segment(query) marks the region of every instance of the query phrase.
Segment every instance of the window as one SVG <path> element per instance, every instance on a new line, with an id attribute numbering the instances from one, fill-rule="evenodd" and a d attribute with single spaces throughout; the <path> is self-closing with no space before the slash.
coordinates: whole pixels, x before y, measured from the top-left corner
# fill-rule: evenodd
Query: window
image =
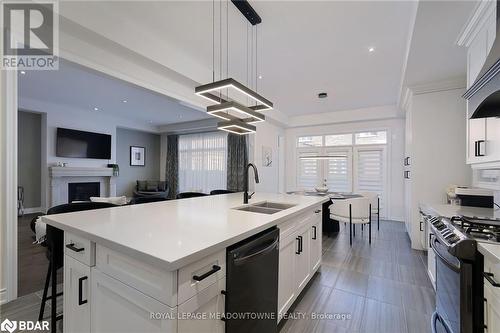
<path id="1" fill-rule="evenodd" d="M 353 135 L 351 134 L 340 134 L 338 135 L 326 135 L 325 138 L 325 146 L 343 146 L 352 145 L 352 140 Z"/>
<path id="2" fill-rule="evenodd" d="M 297 183 L 300 188 L 313 188 L 317 186 L 317 180 L 320 174 L 319 167 L 320 161 L 316 159 L 310 159 L 306 157 L 312 157 L 317 155 L 317 152 L 305 152 L 303 153 L 299 153 L 298 166 L 298 172 Z"/>
<path id="3" fill-rule="evenodd" d="M 360 192 L 372 192 L 377 193 L 380 197 L 380 207 L 382 211 L 384 210 L 385 194 L 385 164 L 384 147 L 375 147 L 373 148 L 355 148 L 356 161 L 356 176 L 354 177 L 355 183 L 355 191 Z"/>
<path id="4" fill-rule="evenodd" d="M 386 193 L 388 186 L 386 172 L 386 158 L 387 131 L 366 131 L 357 133 L 335 134 L 297 137 L 297 181 L 296 186 L 298 190 L 314 191 L 315 187 L 320 186 L 325 181 L 330 191 L 337 192 L 374 192 L 380 195 L 381 216 L 386 216 L 385 207 Z M 327 158 L 314 159 L 315 156 L 327 156 Z"/>
<path id="5" fill-rule="evenodd" d="M 305 136 L 303 137 L 299 137 L 298 140 L 298 147 L 315 147 L 322 146 L 323 144 L 323 137 L 321 136 Z"/>
<path id="6" fill-rule="evenodd" d="M 193 191 L 207 193 L 215 189 L 225 189 L 227 182 L 227 134 L 223 132 L 210 132 L 197 134 L 183 135 L 179 136 L 178 147 L 179 169 L 178 168 L 179 180 L 179 192 Z"/>
<path id="7" fill-rule="evenodd" d="M 352 188 L 351 180 L 352 178 L 352 164 L 351 149 L 344 151 L 329 151 L 327 155 L 336 156 L 326 160 L 325 163 L 325 177 L 327 184 L 328 188 L 336 192 L 350 192 Z"/>
<path id="8" fill-rule="evenodd" d="M 355 143 L 356 145 L 377 144 L 386 144 L 387 142 L 387 132 L 385 131 L 377 131 L 375 132 L 368 132 L 356 133 L 355 136 Z"/>

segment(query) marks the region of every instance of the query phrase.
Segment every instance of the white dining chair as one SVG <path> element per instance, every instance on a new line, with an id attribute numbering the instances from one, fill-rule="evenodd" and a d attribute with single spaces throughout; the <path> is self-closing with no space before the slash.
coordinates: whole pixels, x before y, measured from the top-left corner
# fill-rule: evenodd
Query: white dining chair
<path id="1" fill-rule="evenodd" d="M 359 194 L 368 199 L 371 205 L 371 213 L 377 215 L 377 230 L 379 230 L 380 222 L 380 198 L 377 192 L 360 192 Z"/>
<path id="2" fill-rule="evenodd" d="M 333 203 L 330 207 L 330 216 L 331 218 L 340 222 L 349 223 L 349 230 L 350 244 L 352 247 L 352 238 L 355 237 L 355 225 L 359 224 L 363 225 L 368 223 L 369 229 L 369 242 L 371 245 L 371 212 L 372 208 L 369 200 L 363 196 L 358 198 L 354 198 L 342 200 L 334 200 Z"/>

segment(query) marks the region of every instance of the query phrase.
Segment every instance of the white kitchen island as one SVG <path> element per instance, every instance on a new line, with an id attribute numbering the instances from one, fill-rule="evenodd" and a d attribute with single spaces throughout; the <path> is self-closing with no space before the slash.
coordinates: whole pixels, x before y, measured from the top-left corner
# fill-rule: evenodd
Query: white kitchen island
<path id="1" fill-rule="evenodd" d="M 224 300 L 226 251 L 227 247 L 273 226 L 280 228 L 278 312 L 284 315 L 321 264 L 321 205 L 329 198 L 267 193 L 256 193 L 249 204 L 266 201 L 291 204 L 295 206 L 270 215 L 233 209 L 242 206 L 242 193 L 232 194 L 202 197 L 47 216 L 42 217 L 43 222 L 63 230 L 65 235 L 64 290 L 64 332 L 224 332 L 224 322 L 215 316 L 204 317 L 212 313 L 224 314 Z M 194 281 L 193 276 L 209 272 L 214 264 L 222 268 L 201 281 Z M 301 239 L 301 251 L 297 251 L 297 238 Z"/>

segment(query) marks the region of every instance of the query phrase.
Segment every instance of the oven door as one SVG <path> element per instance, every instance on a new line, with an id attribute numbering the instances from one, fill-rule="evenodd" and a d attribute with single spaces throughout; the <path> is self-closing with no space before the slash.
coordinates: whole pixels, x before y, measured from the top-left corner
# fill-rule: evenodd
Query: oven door
<path id="1" fill-rule="evenodd" d="M 449 253 L 446 246 L 439 242 L 439 240 L 434 235 L 431 240 L 431 246 L 436 256 L 436 313 L 432 323 L 434 332 L 461 333 L 461 324 L 462 307 L 461 302 L 461 261 Z"/>

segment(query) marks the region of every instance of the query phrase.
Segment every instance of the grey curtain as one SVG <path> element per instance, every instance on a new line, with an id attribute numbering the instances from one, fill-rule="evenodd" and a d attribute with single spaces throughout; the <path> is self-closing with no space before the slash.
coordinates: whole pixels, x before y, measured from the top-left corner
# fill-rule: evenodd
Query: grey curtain
<path id="1" fill-rule="evenodd" d="M 248 162 L 247 141 L 247 136 L 243 135 L 238 135 L 230 133 L 228 135 L 228 148 L 227 171 L 227 189 L 234 191 L 243 191 L 244 174 L 244 169 Z"/>
<path id="2" fill-rule="evenodd" d="M 170 189 L 168 197 L 174 200 L 178 190 L 178 135 L 169 135 L 167 138 L 166 175 L 166 180 L 168 185 Z"/>

